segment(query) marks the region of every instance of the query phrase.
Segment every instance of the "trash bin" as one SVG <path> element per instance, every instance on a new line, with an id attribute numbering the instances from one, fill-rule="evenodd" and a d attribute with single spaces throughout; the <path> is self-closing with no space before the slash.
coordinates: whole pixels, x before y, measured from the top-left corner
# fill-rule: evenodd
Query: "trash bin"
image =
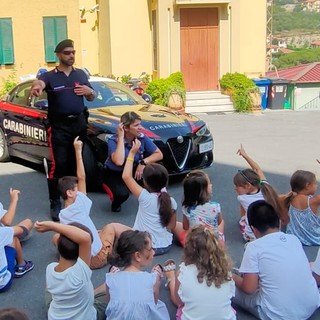
<path id="1" fill-rule="evenodd" d="M 280 78 L 268 78 L 271 82 L 269 85 L 267 108 L 272 109 L 284 109 L 284 106 L 286 98 L 288 82 L 290 82 L 286 79 Z"/>
<path id="2" fill-rule="evenodd" d="M 266 109 L 267 108 L 268 94 L 268 89 L 271 82 L 269 79 L 265 78 L 254 78 L 256 79 L 252 79 L 252 80 L 259 88 L 261 96 L 262 101 L 261 102 L 261 107 L 262 109 Z"/>

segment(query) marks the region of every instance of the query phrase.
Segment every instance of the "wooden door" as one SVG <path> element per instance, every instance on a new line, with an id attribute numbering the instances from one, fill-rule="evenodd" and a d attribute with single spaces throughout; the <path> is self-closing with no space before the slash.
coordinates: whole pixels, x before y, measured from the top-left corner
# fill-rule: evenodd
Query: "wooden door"
<path id="1" fill-rule="evenodd" d="M 219 29 L 218 8 L 187 8 L 180 10 L 180 36 L 181 46 L 180 50 L 181 58 L 181 70 L 184 75 L 185 82 L 187 91 L 218 90 L 218 67 L 219 59 L 218 55 L 219 49 Z"/>

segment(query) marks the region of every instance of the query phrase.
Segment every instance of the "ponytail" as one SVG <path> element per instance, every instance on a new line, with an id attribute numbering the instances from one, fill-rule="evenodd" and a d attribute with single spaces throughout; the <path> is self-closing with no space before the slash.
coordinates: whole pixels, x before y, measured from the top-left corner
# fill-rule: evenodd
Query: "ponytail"
<path id="1" fill-rule="evenodd" d="M 268 182 L 264 180 L 260 180 L 260 188 L 266 202 L 270 204 L 274 208 L 278 215 L 282 225 L 287 225 L 289 221 L 288 211 L 287 206 L 288 201 L 288 197 L 279 196 L 277 192 Z"/>
<path id="2" fill-rule="evenodd" d="M 171 220 L 173 213 L 173 211 L 171 199 L 170 195 L 166 192 L 161 192 L 158 199 L 159 203 L 159 213 L 161 225 L 166 228 L 169 224 Z"/>

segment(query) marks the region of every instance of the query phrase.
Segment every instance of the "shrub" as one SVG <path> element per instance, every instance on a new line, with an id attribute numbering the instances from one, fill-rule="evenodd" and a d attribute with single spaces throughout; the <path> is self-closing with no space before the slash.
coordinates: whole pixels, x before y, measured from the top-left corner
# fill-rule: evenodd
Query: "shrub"
<path id="1" fill-rule="evenodd" d="M 129 82 L 128 81 L 132 78 L 131 74 L 127 74 L 129 75 L 122 75 L 120 79 L 121 82 L 125 84 Z"/>
<path id="2" fill-rule="evenodd" d="M 253 102 L 250 96 L 250 94 L 256 87 L 255 83 L 245 75 L 235 72 L 237 73 L 228 73 L 223 76 L 220 80 L 220 86 L 223 92 L 231 96 L 231 99 L 237 112 L 246 112 L 251 111 L 253 106 Z"/>
<path id="3" fill-rule="evenodd" d="M 18 84 L 18 81 L 16 75 L 16 71 L 17 70 L 13 69 L 7 78 L 3 80 L 2 85 L 0 92 L 0 97 L 4 96 L 7 93 Z"/>
<path id="4" fill-rule="evenodd" d="M 161 78 L 150 82 L 146 88 L 146 92 L 151 95 L 155 104 L 162 105 L 167 105 L 168 101 L 168 92 L 174 91 L 180 94 L 183 100 L 185 99 L 185 87 L 183 78 L 183 74 L 181 72 L 177 72 L 172 74 L 167 78 Z"/>

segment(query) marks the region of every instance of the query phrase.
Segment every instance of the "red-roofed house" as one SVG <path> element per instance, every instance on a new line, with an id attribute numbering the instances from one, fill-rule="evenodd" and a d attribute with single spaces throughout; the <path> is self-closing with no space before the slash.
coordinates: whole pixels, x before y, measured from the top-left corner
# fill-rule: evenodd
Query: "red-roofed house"
<path id="1" fill-rule="evenodd" d="M 304 1 L 304 4 L 307 9 L 307 10 L 312 11 L 320 12 L 320 0 L 308 0 Z"/>
<path id="2" fill-rule="evenodd" d="M 312 47 L 310 48 L 320 48 L 320 40 L 316 41 L 311 42 L 310 46 Z"/>
<path id="3" fill-rule="evenodd" d="M 287 94 L 287 98 L 291 105 L 292 109 L 298 110 L 311 109 L 320 109 L 320 62 L 315 62 L 313 63 L 305 64 L 284 69 L 276 71 L 267 72 L 266 76 L 270 78 L 283 78 L 288 80 L 289 82 Z"/>

